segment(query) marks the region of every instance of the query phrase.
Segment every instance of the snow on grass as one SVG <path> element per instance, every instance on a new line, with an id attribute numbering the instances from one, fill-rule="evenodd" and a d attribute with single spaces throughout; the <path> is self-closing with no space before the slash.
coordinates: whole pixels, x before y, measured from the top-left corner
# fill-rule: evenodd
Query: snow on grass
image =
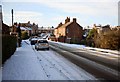
<path id="1" fill-rule="evenodd" d="M 116 50 L 103 49 L 99 48 L 86 47 L 86 49 L 94 50 L 104 52 L 102 53 L 106 53 L 119 54 L 120 52 Z"/>
<path id="2" fill-rule="evenodd" d="M 83 45 L 73 44 L 64 43 L 60 42 L 48 41 L 59 45 L 63 45 L 68 47 L 81 48 L 85 48 L 87 46 Z"/>
<path id="3" fill-rule="evenodd" d="M 72 48 L 79 49 L 88 50 L 92 52 L 92 51 L 95 52 L 96 52 L 108 55 L 115 55 L 113 56 L 118 55 L 120 54 L 120 52 L 116 50 L 103 49 L 99 48 L 87 47 L 85 45 L 71 44 L 59 42 L 49 41 L 50 42 L 55 44 L 59 44 L 57 45 L 62 46 Z"/>

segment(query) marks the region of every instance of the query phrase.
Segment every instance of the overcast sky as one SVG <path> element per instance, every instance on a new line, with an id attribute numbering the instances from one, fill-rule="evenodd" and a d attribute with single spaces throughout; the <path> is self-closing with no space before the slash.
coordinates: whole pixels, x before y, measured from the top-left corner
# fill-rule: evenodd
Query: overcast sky
<path id="1" fill-rule="evenodd" d="M 14 22 L 26 22 L 31 21 L 31 23 L 35 23 L 38 24 L 39 27 L 44 26 L 46 27 L 51 26 L 57 27 L 57 26 L 60 22 L 64 23 L 64 20 L 67 18 L 65 17 L 69 17 L 71 18 L 71 22 L 74 17 L 77 18 L 77 22 L 82 26 L 84 27 L 88 26 L 92 26 L 94 24 L 100 24 L 104 25 L 109 24 L 112 26 L 117 26 L 118 24 L 118 2 L 119 0 L 83 0 L 2 0 L 2 6 L 3 18 L 3 22 L 9 25 L 11 25 L 11 9 L 14 9 Z"/>

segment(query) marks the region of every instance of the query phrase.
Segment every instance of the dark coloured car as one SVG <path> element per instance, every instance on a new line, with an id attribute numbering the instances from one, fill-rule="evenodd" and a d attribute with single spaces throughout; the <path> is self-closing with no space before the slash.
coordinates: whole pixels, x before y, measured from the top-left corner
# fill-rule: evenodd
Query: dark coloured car
<path id="1" fill-rule="evenodd" d="M 37 43 L 38 38 L 32 38 L 30 41 L 31 45 L 35 45 L 35 43 Z"/>

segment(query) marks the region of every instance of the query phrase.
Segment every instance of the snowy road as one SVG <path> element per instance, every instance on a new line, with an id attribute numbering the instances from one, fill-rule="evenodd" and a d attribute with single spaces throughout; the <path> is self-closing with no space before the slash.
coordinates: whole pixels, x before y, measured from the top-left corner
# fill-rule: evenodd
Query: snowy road
<path id="1" fill-rule="evenodd" d="M 55 52 L 51 50 L 47 51 L 42 50 L 40 51 L 36 51 L 34 48 L 34 46 L 31 46 L 29 43 L 29 41 L 23 41 L 22 43 L 22 47 L 18 48 L 17 49 L 13 56 L 9 59 L 6 62 L 3 67 L 2 72 L 2 79 L 5 80 L 96 80 L 96 78 L 82 69 L 77 66 L 64 58 L 64 57 Z"/>
<path id="2" fill-rule="evenodd" d="M 99 52 L 94 53 L 80 49 L 79 50 L 73 47 L 68 47 L 64 45 L 70 45 L 68 44 L 55 42 L 50 43 L 49 41 L 50 45 L 51 48 L 67 58 L 72 62 L 76 64 L 77 66 L 81 67 L 88 72 L 94 75 L 95 76 L 97 77 L 95 78 L 102 79 L 108 79 L 106 80 L 110 79 L 110 80 L 114 79 L 118 79 L 119 75 L 118 68 L 118 57 L 119 57 L 118 55 L 110 54 L 111 53 L 107 54 L 103 54 L 103 53 L 98 55 Z M 80 45 L 74 45 L 77 47 Z M 62 45 L 60 44 L 64 44 Z"/>
<path id="3" fill-rule="evenodd" d="M 52 42 L 49 42 L 51 45 L 59 48 L 70 52 L 75 54 L 79 56 L 81 56 L 85 58 L 89 59 L 102 64 L 107 66 L 116 70 L 118 70 L 118 64 L 120 56 L 119 57 L 118 52 L 113 51 L 115 52 L 113 52 L 114 54 L 109 53 L 105 53 L 105 51 L 106 50 L 101 50 L 104 51 L 104 52 L 100 52 L 96 50 L 90 50 L 85 48 L 87 47 L 84 46 L 80 48 L 81 45 L 76 45 L 75 44 L 72 46 L 69 44 L 54 42 L 50 41 Z M 75 45 L 75 47 L 73 46 Z"/>

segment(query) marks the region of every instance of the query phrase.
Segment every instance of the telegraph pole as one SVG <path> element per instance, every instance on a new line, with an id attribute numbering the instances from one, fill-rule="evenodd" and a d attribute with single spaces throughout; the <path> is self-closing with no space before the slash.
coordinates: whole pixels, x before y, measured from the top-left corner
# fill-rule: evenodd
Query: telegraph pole
<path id="1" fill-rule="evenodd" d="M 12 16 L 12 32 L 14 32 L 13 21 L 13 9 L 11 10 Z"/>

